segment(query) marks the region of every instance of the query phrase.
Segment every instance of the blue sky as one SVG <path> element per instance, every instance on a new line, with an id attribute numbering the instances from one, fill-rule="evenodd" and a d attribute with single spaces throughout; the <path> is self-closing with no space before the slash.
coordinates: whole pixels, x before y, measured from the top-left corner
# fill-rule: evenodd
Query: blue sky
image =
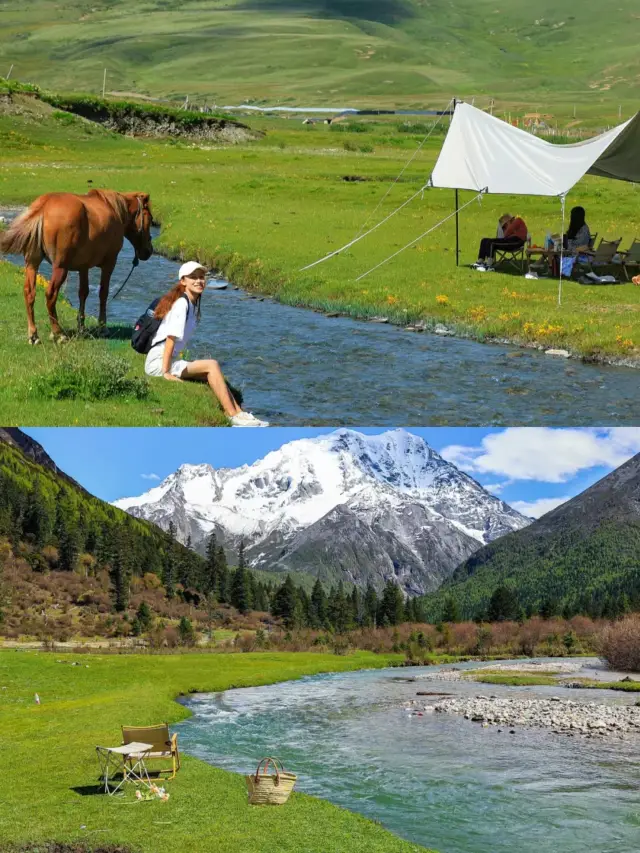
<path id="1" fill-rule="evenodd" d="M 504 500 L 527 514 L 537 516 L 580 492 L 640 451 L 640 428 L 580 429 L 518 428 L 498 429 L 438 427 L 407 430 L 426 440 L 432 447 Z M 23 430 L 40 443 L 60 468 L 79 482 L 92 493 L 107 501 L 140 494 L 154 486 L 184 463 L 208 463 L 215 467 L 234 467 L 260 459 L 268 452 L 298 438 L 328 434 L 328 428 L 278 428 L 246 430 L 194 428 L 77 428 L 27 428 Z M 380 434 L 385 429 L 359 428 L 359 433 Z"/>

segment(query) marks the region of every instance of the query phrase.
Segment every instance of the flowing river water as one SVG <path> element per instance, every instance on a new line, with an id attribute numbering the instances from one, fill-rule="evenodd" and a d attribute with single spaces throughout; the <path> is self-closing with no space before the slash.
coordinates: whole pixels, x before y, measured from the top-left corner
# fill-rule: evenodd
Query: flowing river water
<path id="1" fill-rule="evenodd" d="M 501 426 L 535 425 L 594 426 L 594 412 L 600 425 L 637 425 L 640 421 L 639 371 L 633 368 L 600 366 L 549 356 L 537 351 L 431 334 L 415 334 L 393 326 L 325 316 L 309 310 L 291 307 L 229 287 L 225 290 L 208 289 L 203 296 L 201 321 L 189 348 L 191 357 L 216 357 L 232 383 L 243 390 L 246 407 L 275 425 L 340 426 L 496 425 Z M 131 325 L 152 300 L 175 283 L 178 264 L 155 254 L 150 260 L 139 265 L 121 294 L 108 305 L 109 322 Z M 114 294 L 132 266 L 132 249 L 126 241 L 111 282 Z M 87 312 L 97 316 L 98 270 L 92 270 Z M 70 274 L 66 295 L 77 308 L 77 275 Z M 40 330 L 48 335 L 41 292 L 36 307 Z M 47 278 L 51 269 L 45 262 L 40 270 Z M 22 258 L 9 258 L 22 265 Z"/>
<path id="2" fill-rule="evenodd" d="M 241 773 L 253 772 L 259 758 L 274 754 L 298 775 L 297 789 L 326 799 L 378 821 L 394 833 L 442 853 L 608 853 L 638 853 L 640 846 L 640 738 L 630 735 L 625 740 L 571 737 L 540 729 L 488 727 L 445 713 L 411 717 L 401 704 L 414 698 L 417 690 L 441 691 L 458 695 L 564 696 L 581 702 L 634 703 L 638 695 L 551 687 L 514 688 L 468 682 L 420 682 L 420 676 L 435 671 L 431 668 L 394 669 L 323 675 L 264 687 L 236 689 L 217 694 L 197 695 L 184 701 L 195 716 L 177 726 L 183 750 L 208 762 Z M 590 659 L 583 674 L 588 675 L 598 662 Z M 487 666 L 473 662 L 460 667 Z"/>

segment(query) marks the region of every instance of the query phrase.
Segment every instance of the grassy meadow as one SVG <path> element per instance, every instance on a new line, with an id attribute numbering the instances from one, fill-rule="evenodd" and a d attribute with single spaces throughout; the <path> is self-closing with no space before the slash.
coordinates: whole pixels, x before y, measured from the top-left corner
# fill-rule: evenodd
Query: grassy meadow
<path id="1" fill-rule="evenodd" d="M 271 654 L 143 656 L 131 655 L 68 655 L 0 650 L 0 730 L 4 751 L 2 807 L 0 814 L 0 844 L 52 841 L 98 845 L 122 845 L 122 849 L 153 853 L 174 853 L 187 848 L 194 853 L 251 853 L 268 847 L 286 853 L 354 851 L 362 853 L 418 853 L 422 848 L 399 839 L 374 822 L 315 798 L 295 792 L 287 805 L 280 808 L 249 808 L 244 778 L 183 755 L 183 765 L 176 778 L 164 784 L 170 795 L 169 801 L 135 802 L 131 785 L 123 798 L 96 794 L 98 767 L 94 746 L 119 744 L 121 724 L 142 725 L 163 721 L 175 722 L 188 716 L 187 710 L 173 700 L 177 695 L 194 691 L 220 691 L 234 687 L 265 684 L 323 672 L 382 667 L 398 656 L 381 657 L 362 652 L 343 657 L 317 654 Z M 36 691 L 42 700 L 39 706 L 33 701 Z"/>
<path id="2" fill-rule="evenodd" d="M 638 13 L 636 0 L 619 0 L 612 8 L 595 0 L 584 0 L 579 9 L 565 2 L 515 0 L 506 7 L 487 0 L 457 0 L 454 5 L 443 0 L 300 0 L 295 4 L 279 0 L 67 0 L 62 4 L 46 0 L 5 0 L 0 9 L 0 74 L 13 67 L 13 77 L 63 91 L 101 92 L 106 67 L 108 90 L 180 99 L 219 104 L 270 103 L 349 107 L 426 107 L 448 102 L 450 97 L 477 97 L 484 107 L 491 96 L 504 108 L 549 113 L 573 123 L 615 120 L 620 105 L 626 113 L 635 112 L 637 79 L 640 67 L 637 49 Z"/>
<path id="3" fill-rule="evenodd" d="M 16 96 L 10 109 L 0 114 L 0 206 L 24 205 L 47 191 L 85 192 L 88 186 L 148 191 L 163 231 L 155 246 L 170 256 L 199 259 L 224 272 L 234 283 L 272 296 L 283 303 L 364 318 L 382 317 L 402 325 L 421 323 L 428 329 L 441 322 L 458 333 L 482 340 L 508 340 L 522 345 L 566 349 L 583 358 L 637 363 L 640 350 L 638 323 L 640 289 L 631 284 L 595 288 L 565 281 L 561 307 L 557 303 L 557 281 L 546 279 L 532 281 L 507 272 L 484 275 L 465 267 L 475 259 L 480 236 L 494 233 L 498 216 L 507 209 L 524 216 L 535 241 L 541 245 L 547 230 L 560 231 L 560 203 L 554 199 L 491 196 L 466 208 L 460 215 L 461 266 L 456 268 L 454 219 L 361 281 L 355 279 L 453 211 L 454 191 L 427 190 L 381 228 L 343 254 L 304 273 L 300 268 L 351 240 L 364 225 L 379 221 L 424 186 L 444 138 L 437 132 L 419 152 L 397 183 L 393 183 L 423 140 L 427 125 L 394 121 L 362 121 L 348 125 L 304 127 L 298 120 L 255 119 L 251 127 L 266 134 L 256 141 L 230 147 L 122 137 L 26 97 Z M 33 397 L 28 385 L 58 353 L 49 342 L 43 295 L 39 292 L 36 311 L 44 347 L 31 353 L 26 344 L 26 323 L 19 279 L 4 265 L 0 270 L 5 363 L 12 363 L 10 382 L 2 390 L 6 423 L 40 423 L 41 404 Z M 48 423 L 94 423 L 165 424 L 222 422 L 204 388 L 169 387 L 158 380 L 152 383 L 149 407 L 108 402 L 98 408 L 68 404 L 49 406 Z M 587 177 L 571 193 L 567 205 L 584 204 L 591 229 L 603 237 L 622 237 L 625 248 L 640 231 L 639 189 L 635 185 Z M 130 360 L 134 375 L 142 375 L 142 359 L 130 350 L 127 340 L 90 342 Z M 71 311 L 65 311 L 65 324 L 74 325 Z M 462 203 L 474 198 L 472 193 L 460 193 Z M 128 337 L 126 330 L 115 330 L 113 336 Z"/>

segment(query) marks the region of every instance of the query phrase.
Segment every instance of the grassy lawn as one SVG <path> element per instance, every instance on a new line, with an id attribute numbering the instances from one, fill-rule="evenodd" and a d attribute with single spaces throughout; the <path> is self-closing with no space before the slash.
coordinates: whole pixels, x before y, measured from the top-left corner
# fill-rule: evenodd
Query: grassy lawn
<path id="1" fill-rule="evenodd" d="M 194 690 L 215 691 L 292 679 L 315 673 L 386 666 L 394 656 L 379 657 L 365 652 L 343 657 L 315 654 L 203 654 L 160 656 L 72 655 L 0 651 L 0 718 L 4 755 L 0 842 L 57 841 L 126 845 L 133 850 L 165 853 L 188 849 L 194 853 L 248 853 L 266 850 L 298 852 L 369 851 L 406 853 L 423 849 L 394 837 L 379 825 L 325 802 L 296 792 L 285 808 L 250 808 L 247 804 L 244 778 L 186 757 L 177 778 L 166 784 L 171 800 L 136 803 L 130 790 L 124 798 L 92 794 L 98 769 L 93 746 L 120 742 L 120 725 L 183 720 L 189 713 L 173 699 L 179 694 Z M 42 705 L 34 705 L 34 693 L 39 692 Z"/>
<path id="2" fill-rule="evenodd" d="M 339 132 L 321 124 L 306 128 L 296 122 L 266 118 L 252 122 L 253 128 L 268 131 L 262 140 L 227 148 L 124 138 L 78 119 L 61 122 L 47 105 L 26 106 L 22 115 L 0 115 L 0 143 L 4 148 L 0 172 L 0 205 L 25 204 L 47 190 L 86 191 L 88 179 L 96 186 L 149 191 L 163 230 L 156 246 L 170 256 L 195 257 L 223 271 L 236 284 L 269 294 L 285 303 L 366 318 L 382 315 L 399 325 L 420 321 L 428 328 L 442 322 L 459 333 L 483 340 L 506 339 L 525 345 L 566 348 L 582 357 L 639 363 L 640 289 L 630 284 L 614 287 L 587 287 L 571 282 L 564 284 L 563 305 L 557 306 L 557 281 L 543 279 L 532 281 L 509 273 L 485 275 L 455 264 L 453 220 L 379 270 L 358 282 L 358 276 L 452 212 L 453 191 L 428 190 L 378 231 L 342 255 L 302 274 L 299 268 L 351 240 L 369 216 L 372 224 L 388 214 L 425 184 L 443 137 L 433 137 L 404 173 L 373 217 L 375 208 L 425 134 L 399 132 L 397 122 L 370 122 L 362 132 Z M 640 207 L 637 186 L 588 176 L 573 190 L 567 204 L 584 204 L 590 226 L 603 237 L 622 237 L 624 247 L 640 232 Z M 508 209 L 525 217 L 535 242 L 542 243 L 546 230 L 561 230 L 558 200 L 491 196 L 461 213 L 462 264 L 474 261 L 480 236 L 493 233 L 499 214 Z M 26 352 L 26 324 L 19 283 L 2 271 L 3 319 L 11 328 L 3 343 L 21 355 L 7 399 L 9 422 L 24 410 L 23 424 L 40 422 L 41 403 L 25 401 L 24 379 L 55 351 L 47 340 L 39 353 Z M 216 413 L 203 389 L 168 388 L 153 382 L 153 405 L 117 403 L 119 424 L 216 422 Z M 48 423 L 113 423 L 109 405 L 95 415 L 83 406 L 71 405 L 66 413 L 51 405 Z M 142 359 L 129 352 L 127 341 L 94 344 L 130 357 L 141 375 Z M 43 338 L 47 331 L 40 294 L 37 309 Z M 176 412 L 177 401 L 187 401 L 183 411 Z M 364 180 L 346 182 L 345 176 L 358 176 Z M 473 194 L 461 193 L 464 202 Z"/>

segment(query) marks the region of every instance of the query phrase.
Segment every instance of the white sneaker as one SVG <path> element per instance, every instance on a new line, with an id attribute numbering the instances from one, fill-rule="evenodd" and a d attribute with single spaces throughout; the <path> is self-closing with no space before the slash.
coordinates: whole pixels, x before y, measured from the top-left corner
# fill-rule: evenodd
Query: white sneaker
<path id="1" fill-rule="evenodd" d="M 476 271 L 485 272 L 486 272 L 488 268 L 483 264 L 475 264 L 474 267 Z"/>
<path id="2" fill-rule="evenodd" d="M 269 423 L 256 418 L 251 412 L 242 411 L 231 417 L 230 420 L 233 427 L 268 427 Z"/>

